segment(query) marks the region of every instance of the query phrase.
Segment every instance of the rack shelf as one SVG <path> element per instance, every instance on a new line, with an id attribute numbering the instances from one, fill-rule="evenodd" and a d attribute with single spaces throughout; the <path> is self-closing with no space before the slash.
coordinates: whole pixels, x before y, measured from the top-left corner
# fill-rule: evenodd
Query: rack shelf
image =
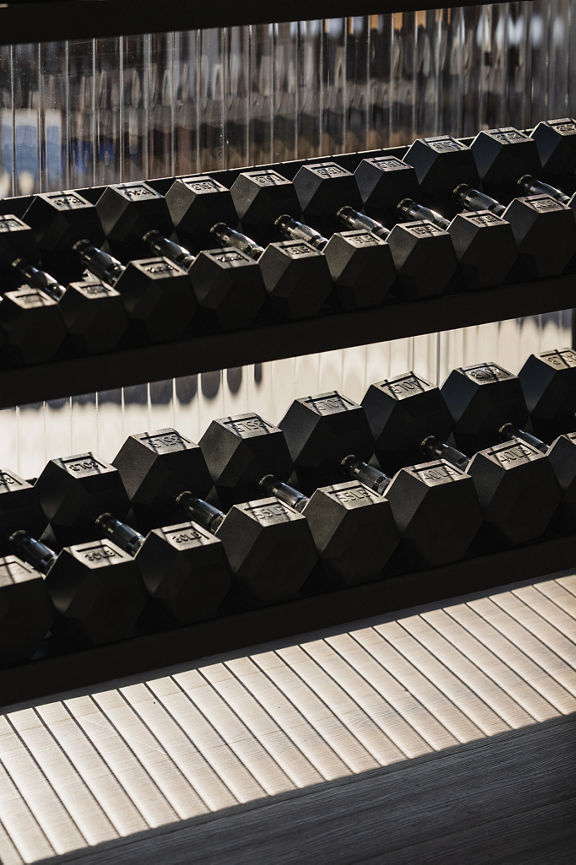
<path id="1" fill-rule="evenodd" d="M 310 596 L 275 606 L 228 615 L 206 622 L 134 638 L 124 642 L 31 661 L 11 668 L 0 669 L 0 707 L 129 675 L 249 646 L 404 608 L 483 590 L 521 580 L 529 579 L 573 567 L 576 554 L 576 535 L 543 541 L 523 547 L 473 558 L 430 570 L 395 576 L 362 586 Z"/>
<path id="2" fill-rule="evenodd" d="M 99 391 L 274 360 L 454 329 L 467 326 L 572 308 L 576 295 L 576 275 L 566 275 L 553 279 L 507 285 L 482 292 L 453 294 L 418 302 L 396 303 L 351 313 L 340 313 L 294 322 L 267 325 L 241 331 L 193 337 L 177 342 L 117 351 L 105 355 L 61 360 L 36 366 L 0 370 L 0 408 L 4 408 Z"/>
<path id="3" fill-rule="evenodd" d="M 9 0 L 0 5 L 0 44 L 15 44 L 45 42 L 69 39 L 89 39 L 115 36 L 222 27 L 222 9 L 214 5 L 197 3 L 190 0 L 142 0 L 136 5 L 133 0 Z M 346 0 L 296 0 L 265 3 L 260 0 L 245 0 L 226 10 L 226 26 L 330 18 L 420 10 L 437 8 L 438 0 L 387 0 L 377 3 L 372 0 L 356 0 L 353 6 Z M 482 4 L 488 0 L 457 0 L 457 2 L 444 2 L 444 7 L 462 7 Z M 505 0 L 489 0 L 498 3 Z"/>

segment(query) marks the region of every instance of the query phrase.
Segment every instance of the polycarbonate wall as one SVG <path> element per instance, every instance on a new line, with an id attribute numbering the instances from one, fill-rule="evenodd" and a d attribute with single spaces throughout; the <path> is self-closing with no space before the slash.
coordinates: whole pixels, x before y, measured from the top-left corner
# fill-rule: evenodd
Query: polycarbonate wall
<path id="1" fill-rule="evenodd" d="M 33 45 L 0 47 L 0 195 L 8 195 L 202 171 L 323 154 L 405 144 L 419 136 L 440 133 L 471 135 L 480 128 L 501 125 L 529 126 L 543 118 L 575 113 L 576 69 L 570 50 L 576 30 L 574 0 L 539 0 L 457 9 Z M 529 352 L 569 343 L 569 315 L 561 314 L 301 358 L 0 412 L 1 463 L 29 476 L 37 472 L 48 457 L 95 448 L 104 458 L 113 456 L 127 432 L 173 424 L 196 439 L 211 418 L 250 407 L 277 421 L 295 395 L 337 388 L 358 400 L 369 382 L 412 368 L 431 379 L 441 381 L 451 366 L 494 358 L 515 372 Z"/>

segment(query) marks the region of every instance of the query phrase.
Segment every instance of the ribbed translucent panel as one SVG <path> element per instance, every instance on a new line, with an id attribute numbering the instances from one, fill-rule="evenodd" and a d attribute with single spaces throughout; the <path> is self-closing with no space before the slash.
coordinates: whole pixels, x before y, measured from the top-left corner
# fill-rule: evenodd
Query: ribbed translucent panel
<path id="1" fill-rule="evenodd" d="M 570 50 L 576 35 L 575 0 L 538 0 L 485 6 L 57 43 L 0 47 L 0 195 L 29 194 L 36 191 L 104 184 L 127 179 L 173 175 L 332 153 L 406 144 L 419 136 L 443 133 L 470 135 L 480 129 L 504 124 L 527 127 L 545 117 L 564 116 L 576 112 L 576 65 Z M 369 382 L 412 367 L 431 379 L 440 381 L 452 366 L 488 358 L 499 360 L 515 371 L 529 352 L 570 342 L 567 313 L 255 366 L 0 412 L 0 463 L 32 476 L 48 457 L 93 448 L 110 458 L 130 431 L 173 424 L 196 438 L 213 417 L 250 407 L 277 421 L 295 395 L 336 388 L 359 399 Z"/>

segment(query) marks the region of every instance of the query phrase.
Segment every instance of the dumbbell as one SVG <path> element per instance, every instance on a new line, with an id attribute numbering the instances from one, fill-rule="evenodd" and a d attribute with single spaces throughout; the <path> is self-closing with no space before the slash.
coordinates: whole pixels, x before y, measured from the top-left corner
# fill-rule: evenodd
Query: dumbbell
<path id="1" fill-rule="evenodd" d="M 288 240 L 302 241 L 324 254 L 335 288 L 335 300 L 339 308 L 346 310 L 362 309 L 380 304 L 395 283 L 396 273 L 389 245 L 379 237 L 364 229 L 333 233 L 329 239 L 313 228 L 287 214 L 281 214 L 274 223 Z"/>
<path id="2" fill-rule="evenodd" d="M 279 228 L 287 242 L 301 242 L 290 249 L 301 249 L 302 242 L 324 254 L 334 286 L 333 299 L 339 308 L 347 310 L 369 307 L 380 303 L 394 282 L 395 272 L 389 248 L 364 229 L 332 233 L 329 240 L 313 228 L 293 219 L 301 207 L 307 213 L 332 217 L 340 195 L 345 195 L 344 201 L 358 196 L 353 183 L 348 182 L 348 190 L 342 190 L 331 183 L 328 195 L 313 207 L 302 196 L 306 176 L 309 170 L 314 178 L 324 170 L 315 165 L 302 167 L 292 182 L 271 170 L 259 170 L 241 173 L 230 188 L 238 215 L 244 224 L 257 228 L 266 237 L 272 224 Z M 286 268 L 277 249 L 273 254 L 268 247 L 260 259 L 268 291 L 273 292 L 280 263 Z M 272 243 L 272 249 L 279 245 Z M 343 169 L 345 175 L 351 176 Z"/>
<path id="3" fill-rule="evenodd" d="M 364 461 L 372 453 L 373 445 L 362 407 L 336 392 L 294 400 L 283 420 L 276 427 L 254 414 L 212 422 L 201 442 L 217 489 L 224 500 L 234 500 L 236 486 L 257 483 L 263 466 L 272 464 L 272 453 L 278 458 L 276 476 L 288 476 L 290 464 L 278 461 L 285 445 L 273 442 L 283 434 L 296 472 L 294 478 L 307 493 L 295 492 L 301 497 L 311 495 L 305 511 L 316 524 L 317 544 L 326 562 L 331 552 L 334 560 L 329 566 L 341 581 L 353 582 L 375 572 L 363 559 L 368 549 L 375 557 L 393 538 L 388 518 L 376 531 L 385 537 L 378 538 L 364 530 L 357 541 L 347 530 L 338 552 L 338 527 L 334 528 L 332 550 L 326 542 L 332 538 L 327 529 L 338 509 L 351 528 L 360 519 L 370 528 L 372 517 L 380 518 L 377 510 L 366 498 L 363 487 L 385 496 L 401 534 L 404 557 L 411 566 L 430 567 L 460 558 L 465 554 L 480 526 L 480 512 L 472 482 L 466 475 L 439 461 L 425 466 L 412 466 L 392 479 Z M 353 488 L 363 495 L 348 502 L 350 484 L 340 480 L 343 476 L 357 484 Z M 337 510 L 333 493 L 343 490 Z M 354 516 L 345 512 L 354 506 L 361 509 Z M 345 557 L 345 540 L 349 551 Z"/>
<path id="4" fill-rule="evenodd" d="M 183 510 L 188 517 L 214 535 L 222 542 L 234 576 L 234 587 L 252 603 L 270 604 L 289 599 L 298 594 L 316 564 L 317 556 L 306 518 L 271 497 L 245 501 L 230 508 L 226 514 L 213 504 L 199 497 L 199 493 L 206 494 L 212 484 L 201 449 L 174 430 L 163 430 L 157 432 L 136 434 L 129 437 L 112 463 L 119 471 L 136 515 L 145 527 Z"/>
<path id="5" fill-rule="evenodd" d="M 230 588 L 231 576 L 222 545 L 217 539 L 192 522 L 182 522 L 153 529 L 144 535 L 117 517 L 117 513 L 124 516 L 129 508 L 129 501 L 118 470 L 90 453 L 50 460 L 35 483 L 38 499 L 57 539 L 65 543 L 86 539 L 92 536 L 95 528 L 133 558 L 146 590 L 155 603 L 167 613 L 173 622 L 184 624 L 208 618 L 216 613 Z M 134 603 L 141 606 L 142 593 L 138 593 Z"/>
<path id="6" fill-rule="evenodd" d="M 529 443 L 521 443 L 511 440 L 496 444 L 500 439 L 499 430 L 506 424 L 521 427 L 529 417 L 519 378 L 494 363 L 483 363 L 454 369 L 441 387 L 441 394 L 450 412 L 453 423 L 453 436 L 459 448 L 468 445 L 467 452 L 477 451 L 466 469 L 475 481 L 486 522 L 494 530 L 497 536 L 512 544 L 519 544 L 540 537 L 549 525 L 560 502 L 561 492 L 551 464 L 538 448 Z M 452 453 L 436 440 L 426 450 L 450 459 Z M 457 459 L 468 459 L 460 453 Z"/>
<path id="7" fill-rule="evenodd" d="M 129 335 L 134 340 L 155 343 L 179 338 L 188 329 L 194 315 L 196 304 L 189 277 L 183 269 L 164 258 L 158 257 L 131 261 L 125 266 L 97 246 L 103 238 L 102 226 L 95 206 L 75 191 L 38 194 L 32 200 L 23 218 L 32 228 L 41 251 L 69 258 L 73 250 L 78 256 L 82 266 L 95 276 L 118 291 L 130 320 Z"/>
<path id="8" fill-rule="evenodd" d="M 509 423 L 503 425 L 500 429 L 500 433 L 503 439 L 514 439 L 520 443 L 536 448 L 546 455 L 554 471 L 562 492 L 562 499 L 559 512 L 560 524 L 574 532 L 576 516 L 576 433 L 561 434 L 549 445 L 533 434 Z"/>
<path id="9" fill-rule="evenodd" d="M 550 440 L 565 432 L 576 431 L 576 350 L 571 348 L 545 351 L 539 354 L 533 354 L 527 359 L 518 375 L 531 419 L 532 426 L 537 435 L 546 440 Z"/>
<path id="10" fill-rule="evenodd" d="M 0 557 L 0 667 L 14 664 L 32 656 L 51 628 L 55 614 L 42 573 L 17 556 L 8 554 Z M 6 547 L 12 534 L 26 526 L 31 531 L 42 532 L 44 521 L 31 485 L 13 473 L 2 470 L 0 474 L 0 537 L 2 545 Z"/>
<path id="11" fill-rule="evenodd" d="M 211 234 L 221 246 L 236 248 L 259 264 L 260 270 L 271 308 L 282 318 L 297 319 L 312 316 L 318 313 L 325 303 L 332 291 L 333 285 L 325 257 L 311 245 L 298 240 L 271 242 L 264 248 L 248 236 L 232 228 L 222 221 L 212 225 Z"/>
<path id="12" fill-rule="evenodd" d="M 363 232 L 368 231 L 388 243 L 397 276 L 397 293 L 403 297 L 412 298 L 434 296 L 445 292 L 451 284 L 457 269 L 455 251 L 449 235 L 433 223 L 422 221 L 398 223 L 394 208 L 403 197 L 417 194 L 418 187 L 413 169 L 395 158 L 393 167 L 389 157 L 380 157 L 373 160 L 362 160 L 354 174 L 334 162 L 324 162 L 302 165 L 293 180 L 303 212 L 314 217 L 326 216 L 335 217 L 348 229 Z M 388 198 L 394 198 L 394 205 L 384 216 L 397 223 L 390 231 L 380 220 L 372 219 L 361 213 L 364 187 L 359 179 L 365 168 L 365 163 L 376 163 L 383 168 L 377 169 L 381 184 L 386 185 Z M 401 167 L 400 171 L 392 171 L 397 162 Z M 371 206 L 364 200 L 365 207 Z"/>
<path id="13" fill-rule="evenodd" d="M 111 541 L 91 541 L 66 547 L 57 553 L 36 537 L 43 532 L 46 523 L 34 487 L 11 472 L 2 472 L 4 480 L 0 487 L 0 531 L 16 555 L 44 576 L 43 584 L 59 617 L 54 627 L 82 643 L 99 644 L 125 639 L 134 633 L 137 620 L 144 606 L 146 595 L 133 559 Z M 34 593 L 28 613 L 29 619 L 22 624 L 22 636 L 15 635 L 14 642 L 25 641 L 38 642 L 48 629 L 53 617 L 39 582 L 32 581 L 31 589 Z M 23 614 L 20 609 L 16 620 L 22 622 Z"/>
<path id="14" fill-rule="evenodd" d="M 562 178 L 573 184 L 575 179 L 576 167 L 576 119 L 569 117 L 539 122 L 531 133 L 531 138 L 535 141 L 542 169 L 546 176 L 553 176 Z"/>
<path id="15" fill-rule="evenodd" d="M 260 270 L 251 257 L 232 246 L 219 250 L 204 250 L 195 255 L 169 238 L 174 229 L 167 198 L 161 195 L 145 182 L 132 182 L 106 187 L 96 205 L 110 249 L 124 258 L 132 258 L 148 251 L 163 256 L 187 272 L 194 289 L 195 296 L 205 321 L 212 327 L 231 329 L 246 327 L 253 322 L 264 305 L 266 297 Z"/>
<path id="16" fill-rule="evenodd" d="M 0 293 L 0 356 L 12 365 L 30 365 L 52 360 L 66 339 L 66 328 L 58 301 L 45 291 L 29 285 L 18 285 L 22 279 L 14 279 L 11 263 L 29 249 L 28 228 L 15 215 L 0 216 L 0 267 L 4 272 L 4 284 Z M 10 288 L 11 281 L 19 287 Z"/>
<path id="17" fill-rule="evenodd" d="M 439 213 L 408 196 L 398 204 L 398 210 L 405 218 L 428 219 L 448 231 L 453 241 L 465 287 L 471 290 L 498 285 L 505 280 L 517 258 L 517 250 L 511 226 L 508 222 L 490 211 L 471 213 L 458 213 L 449 220 L 445 215 L 452 215 L 453 204 L 450 200 L 452 190 L 461 182 L 473 185 L 479 180 L 471 149 L 449 135 L 429 138 L 416 139 L 408 149 L 402 160 L 414 168 L 420 190 L 420 195 L 440 209 Z"/>
<path id="18" fill-rule="evenodd" d="M 520 254 L 521 272 L 528 277 L 532 271 L 537 277 L 555 275 L 562 272 L 573 257 L 576 244 L 576 224 L 569 208 L 546 190 L 542 190 L 544 194 L 529 195 L 513 199 L 507 207 L 488 197 L 489 203 L 485 202 L 485 194 L 463 188 L 454 192 L 467 209 L 477 209 L 483 200 L 486 208 L 500 214 L 511 223 Z M 471 148 L 480 178 L 487 189 L 502 188 L 504 194 L 511 187 L 515 196 L 518 182 L 524 191 L 530 192 L 534 185 L 525 176 L 532 177 L 539 172 L 540 162 L 535 141 L 517 129 L 508 127 L 499 129 L 480 131 L 472 143 Z"/>
<path id="19" fill-rule="evenodd" d="M 369 422 L 370 418 L 364 407 L 337 392 L 295 400 L 279 424 L 286 438 L 297 476 L 306 488 L 319 483 L 333 471 L 336 464 L 346 477 L 358 479 L 372 489 L 384 493 L 389 502 L 400 534 L 403 552 L 408 564 L 417 567 L 433 567 L 457 560 L 466 555 L 481 526 L 480 509 L 471 477 L 444 460 L 434 460 L 423 463 L 421 450 L 416 450 L 415 464 L 405 463 L 395 472 L 385 472 L 366 463 L 366 456 L 375 449 Z M 388 466 L 387 455 L 382 455 L 381 465 Z M 367 436 L 371 439 L 368 449 Z"/>
<path id="20" fill-rule="evenodd" d="M 128 320 L 119 293 L 111 286 L 88 279 L 73 282 L 66 287 L 39 266 L 41 254 L 31 227 L 13 214 L 0 216 L 0 266 L 11 270 L 30 287 L 45 295 L 58 305 L 73 352 L 81 354 L 95 354 L 109 351 L 119 343 L 128 326 Z M 41 345 L 43 341 L 52 341 L 63 331 L 52 305 L 39 308 L 46 310 L 43 323 L 38 325 L 38 339 Z"/>
<path id="21" fill-rule="evenodd" d="M 281 479 L 289 477 L 292 467 L 289 452 L 282 430 L 254 413 L 243 414 L 213 420 L 199 442 L 216 488 L 222 500 L 228 503 L 241 500 L 257 489 L 274 496 L 306 517 L 325 573 L 331 583 L 351 585 L 378 579 L 398 544 L 398 535 L 388 501 L 354 479 L 333 483 L 314 489 L 309 497 Z M 332 471 L 332 481 L 341 479 L 337 464 Z M 363 433 L 371 452 L 369 432 L 366 425 Z M 360 444 L 358 436 L 354 443 Z"/>

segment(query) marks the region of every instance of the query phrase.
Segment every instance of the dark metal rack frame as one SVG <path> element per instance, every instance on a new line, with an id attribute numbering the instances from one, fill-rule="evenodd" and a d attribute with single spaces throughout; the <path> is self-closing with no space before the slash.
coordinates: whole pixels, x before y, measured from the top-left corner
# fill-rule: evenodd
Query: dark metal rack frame
<path id="1" fill-rule="evenodd" d="M 0 408 L 4 408 L 116 388 L 302 355 L 438 332 L 495 321 L 574 308 L 576 293 L 576 274 L 569 274 L 557 278 L 502 286 L 479 292 L 460 292 L 432 299 L 410 302 L 392 301 L 379 307 L 350 313 L 337 312 L 299 321 L 280 323 L 265 323 L 242 331 L 196 335 L 177 342 L 119 350 L 104 355 L 57 360 L 39 366 L 0 369 Z M 321 157 L 325 160 L 333 159 L 352 171 L 361 159 L 375 155 L 390 154 L 403 157 L 406 147 Z M 302 164 L 319 161 L 317 157 L 254 167 L 271 168 L 292 179 Z M 30 199 L 26 196 L 0 200 L 0 213 L 22 215 Z M 208 172 L 229 187 L 244 168 Z M 175 178 L 171 177 L 148 180 L 160 193 L 165 193 Z M 96 203 L 105 186 L 78 190 L 90 200 Z"/>
<path id="2" fill-rule="evenodd" d="M 441 7 L 462 7 L 486 4 L 486 0 L 458 0 L 441 4 L 436 0 L 367 0 L 293 0 L 278 0 L 274 3 L 257 0 L 247 0 L 226 9 L 225 25 L 222 19 L 222 10 L 214 4 L 203 4 L 190 0 L 73 0 L 9 0 L 0 5 L 0 44 L 36 43 L 72 39 L 88 39 L 116 36 L 201 29 L 225 26 L 348 17 L 432 9 Z M 493 4 L 505 0 L 491 0 Z"/>
<path id="3" fill-rule="evenodd" d="M 250 646 L 393 611 L 487 589 L 572 568 L 576 559 L 576 535 L 543 541 L 519 548 L 477 557 L 430 570 L 404 574 L 357 587 L 314 595 L 271 607 L 238 613 L 193 625 L 134 638 L 124 642 L 27 662 L 11 668 L 0 669 L 0 708 L 60 692 L 105 682 L 108 690 L 111 680 Z"/>

